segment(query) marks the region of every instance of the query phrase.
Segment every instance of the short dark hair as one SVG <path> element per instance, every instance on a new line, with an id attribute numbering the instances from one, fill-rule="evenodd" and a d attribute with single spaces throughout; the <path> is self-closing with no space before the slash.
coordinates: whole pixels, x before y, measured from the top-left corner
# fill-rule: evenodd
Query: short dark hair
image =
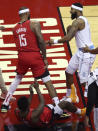
<path id="1" fill-rule="evenodd" d="M 83 5 L 80 3 L 75 3 L 71 4 L 74 5 L 78 7 L 83 8 Z"/>
<path id="2" fill-rule="evenodd" d="M 23 96 L 19 98 L 17 102 L 18 108 L 22 111 L 26 111 L 28 109 L 29 103 L 28 98 L 24 96 Z"/>

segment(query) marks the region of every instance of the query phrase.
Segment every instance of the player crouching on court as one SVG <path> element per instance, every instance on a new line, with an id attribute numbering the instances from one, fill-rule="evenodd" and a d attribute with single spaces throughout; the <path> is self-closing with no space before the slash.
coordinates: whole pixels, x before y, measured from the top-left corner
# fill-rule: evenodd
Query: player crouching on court
<path id="1" fill-rule="evenodd" d="M 35 127 L 39 128 L 37 127 L 44 127 L 51 126 L 53 122 L 53 120 L 55 120 L 59 118 L 63 113 L 64 108 L 65 109 L 69 111 L 70 112 L 71 112 L 81 115 L 79 116 L 84 116 L 85 114 L 86 108 L 80 109 L 75 106 L 71 103 L 69 102 L 72 102 L 71 98 L 67 98 L 67 100 L 66 101 L 62 101 L 57 105 L 55 106 L 51 104 L 45 105 L 44 97 L 43 96 L 40 91 L 39 86 L 39 85 L 36 81 L 34 84 L 30 85 L 29 92 L 30 90 L 30 94 L 29 98 L 27 98 L 24 96 L 20 97 L 17 102 L 17 104 L 18 108 L 15 109 L 15 113 L 18 120 L 23 121 L 25 124 L 25 122 L 32 126 L 33 128 Z M 40 102 L 37 108 L 36 109 L 30 108 L 31 103 L 33 94 L 33 90 L 32 87 L 33 85 L 38 95 L 39 100 Z"/>

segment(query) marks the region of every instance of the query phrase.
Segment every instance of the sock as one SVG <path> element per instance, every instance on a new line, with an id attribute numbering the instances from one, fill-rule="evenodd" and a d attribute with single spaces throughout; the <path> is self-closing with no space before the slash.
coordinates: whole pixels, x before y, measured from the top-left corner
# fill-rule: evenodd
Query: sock
<path id="1" fill-rule="evenodd" d="M 11 84 L 9 90 L 5 99 L 3 103 L 4 105 L 8 106 L 11 98 L 14 92 L 21 81 L 22 80 L 22 76 L 20 75 L 16 75 L 15 79 L 14 80 Z"/>
<path id="2" fill-rule="evenodd" d="M 52 98 L 52 99 L 55 104 L 56 105 L 60 103 L 58 102 L 60 102 L 58 97 L 56 97 Z"/>
<path id="3" fill-rule="evenodd" d="M 71 93 L 71 89 L 67 89 L 66 97 L 67 95 L 67 97 L 70 96 Z"/>
<path id="4" fill-rule="evenodd" d="M 77 108 L 77 111 L 75 113 L 80 115 L 81 113 L 81 109 L 79 108 Z"/>

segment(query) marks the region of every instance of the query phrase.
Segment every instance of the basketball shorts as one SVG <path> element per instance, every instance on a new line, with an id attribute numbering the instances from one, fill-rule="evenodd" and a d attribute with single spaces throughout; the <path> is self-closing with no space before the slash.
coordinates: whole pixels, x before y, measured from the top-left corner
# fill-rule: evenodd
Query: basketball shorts
<path id="1" fill-rule="evenodd" d="M 34 77 L 38 77 L 42 75 L 45 71 L 44 65 L 45 66 L 44 62 L 40 53 L 36 52 L 20 52 L 18 58 L 18 63 L 16 68 L 16 72 L 19 74 L 24 75 L 26 74 L 29 68 L 30 68 L 32 72 Z"/>
<path id="2" fill-rule="evenodd" d="M 74 72 L 78 70 L 78 74 L 80 79 L 80 82 L 81 84 L 87 82 L 88 76 L 90 72 L 92 65 L 95 59 L 95 55 L 91 55 L 91 57 L 88 53 L 89 56 L 88 57 L 84 54 L 86 53 L 81 53 L 81 56 L 78 55 L 78 52 L 74 54 L 70 60 L 67 69 L 66 67 L 66 72 L 70 73 L 68 74 L 73 74 Z"/>

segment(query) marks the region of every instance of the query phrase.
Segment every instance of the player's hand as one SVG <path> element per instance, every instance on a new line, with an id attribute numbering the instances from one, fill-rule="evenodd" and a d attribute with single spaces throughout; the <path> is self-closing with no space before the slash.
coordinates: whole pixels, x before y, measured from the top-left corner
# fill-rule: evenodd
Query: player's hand
<path id="1" fill-rule="evenodd" d="M 86 47 L 82 48 L 83 52 L 85 53 L 90 51 L 89 47 L 86 45 Z"/>
<path id="2" fill-rule="evenodd" d="M 52 45 L 54 44 L 54 40 L 52 39 L 50 39 L 49 44 Z"/>
<path id="3" fill-rule="evenodd" d="M 39 88 L 39 84 L 35 78 L 34 80 L 33 86 L 35 89 Z"/>
<path id="4" fill-rule="evenodd" d="M 4 26 L 0 26 L 0 30 L 4 30 L 6 28 Z"/>
<path id="5" fill-rule="evenodd" d="M 46 46 L 49 45 L 49 40 L 46 40 L 45 42 Z"/>
<path id="6" fill-rule="evenodd" d="M 54 40 L 53 39 L 45 41 L 46 45 L 52 46 L 54 44 Z"/>
<path id="7" fill-rule="evenodd" d="M 47 58 L 44 58 L 45 67 L 44 65 L 45 70 L 47 67 L 48 69 L 48 63 Z"/>

